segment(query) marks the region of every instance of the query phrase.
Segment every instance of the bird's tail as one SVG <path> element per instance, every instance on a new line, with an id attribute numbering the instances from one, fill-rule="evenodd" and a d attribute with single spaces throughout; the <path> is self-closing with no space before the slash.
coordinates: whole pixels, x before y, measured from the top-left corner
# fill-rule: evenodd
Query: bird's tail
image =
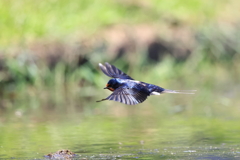
<path id="1" fill-rule="evenodd" d="M 194 93 L 198 90 L 173 90 L 165 89 L 161 92 L 164 93 L 170 93 L 183 94 L 196 94 Z"/>

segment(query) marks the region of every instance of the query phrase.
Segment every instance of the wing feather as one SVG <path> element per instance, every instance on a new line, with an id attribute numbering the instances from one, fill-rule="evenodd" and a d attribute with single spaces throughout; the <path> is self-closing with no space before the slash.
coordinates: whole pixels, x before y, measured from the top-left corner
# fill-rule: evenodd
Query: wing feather
<path id="1" fill-rule="evenodd" d="M 106 98 L 106 100 L 111 100 L 123 103 L 129 105 L 136 105 L 136 104 L 144 102 L 150 94 L 148 91 L 144 90 L 140 90 L 136 88 L 130 88 L 120 87 L 114 91 L 111 95 Z"/>
<path id="2" fill-rule="evenodd" d="M 133 80 L 132 78 L 125 73 L 121 71 L 121 70 L 110 64 L 106 62 L 105 65 L 105 67 L 103 64 L 99 63 L 99 66 L 103 73 L 110 77 L 115 78 L 129 79 Z"/>

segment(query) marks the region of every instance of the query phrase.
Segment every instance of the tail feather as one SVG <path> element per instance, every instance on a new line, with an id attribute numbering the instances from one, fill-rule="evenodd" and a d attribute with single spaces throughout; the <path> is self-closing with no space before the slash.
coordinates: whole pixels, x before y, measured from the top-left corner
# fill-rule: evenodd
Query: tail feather
<path id="1" fill-rule="evenodd" d="M 164 93 L 169 93 L 182 94 L 194 94 L 196 93 L 194 92 L 198 90 L 174 90 L 164 89 L 165 90 L 161 92 Z"/>

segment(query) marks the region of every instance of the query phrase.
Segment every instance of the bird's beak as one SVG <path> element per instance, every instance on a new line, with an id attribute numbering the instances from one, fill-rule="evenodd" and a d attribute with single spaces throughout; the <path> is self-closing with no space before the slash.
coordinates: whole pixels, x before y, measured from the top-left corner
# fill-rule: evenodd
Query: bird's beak
<path id="1" fill-rule="evenodd" d="M 104 89 L 108 89 L 109 88 L 109 84 L 108 83 Z"/>

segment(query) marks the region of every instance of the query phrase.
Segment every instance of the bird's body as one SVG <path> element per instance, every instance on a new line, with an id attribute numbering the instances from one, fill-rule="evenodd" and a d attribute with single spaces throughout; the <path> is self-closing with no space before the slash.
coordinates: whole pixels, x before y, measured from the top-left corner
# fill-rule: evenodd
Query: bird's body
<path id="1" fill-rule="evenodd" d="M 141 90 L 145 92 L 150 95 L 154 95 L 154 92 L 156 92 L 160 94 L 160 93 L 165 90 L 164 89 L 158 86 L 151 84 L 149 84 L 144 82 L 128 79 L 114 78 L 109 81 L 115 81 L 117 87 L 115 88 L 107 88 L 112 91 L 114 91 L 118 87 L 122 86 L 121 87 L 125 88 L 136 89 L 141 91 Z"/>
<path id="2" fill-rule="evenodd" d="M 192 93 L 187 93 L 183 91 L 181 92 L 182 91 L 171 90 L 165 89 L 156 85 L 151 84 L 139 81 L 137 81 L 133 79 L 129 76 L 118 69 L 114 66 L 109 64 L 110 63 L 105 63 L 105 66 L 100 63 L 99 64 L 101 70 L 108 76 L 113 78 L 109 80 L 109 81 L 104 89 L 108 89 L 113 92 L 110 96 L 97 102 L 103 101 L 106 100 L 112 100 L 120 102 L 129 105 L 134 105 L 140 103 L 141 103 L 146 100 L 148 96 L 153 95 L 159 95 L 163 93 L 175 93 L 194 94 Z"/>

